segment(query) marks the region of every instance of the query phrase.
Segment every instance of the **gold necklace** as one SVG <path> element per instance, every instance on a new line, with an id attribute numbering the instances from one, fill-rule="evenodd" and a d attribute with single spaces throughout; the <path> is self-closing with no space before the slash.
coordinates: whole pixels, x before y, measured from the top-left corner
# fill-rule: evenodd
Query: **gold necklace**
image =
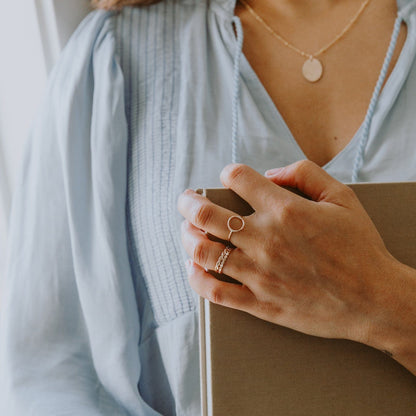
<path id="1" fill-rule="evenodd" d="M 317 58 L 341 39 L 350 29 L 358 19 L 363 12 L 371 0 L 365 0 L 357 12 L 346 26 L 332 41 L 315 53 L 306 53 L 290 43 L 284 38 L 272 29 L 252 8 L 245 0 L 239 0 L 243 5 L 252 15 L 259 22 L 276 38 L 286 46 L 306 58 L 307 58 L 303 65 L 302 70 L 303 75 L 306 80 L 312 83 L 319 81 L 322 77 L 323 73 L 323 66 L 321 61 Z"/>

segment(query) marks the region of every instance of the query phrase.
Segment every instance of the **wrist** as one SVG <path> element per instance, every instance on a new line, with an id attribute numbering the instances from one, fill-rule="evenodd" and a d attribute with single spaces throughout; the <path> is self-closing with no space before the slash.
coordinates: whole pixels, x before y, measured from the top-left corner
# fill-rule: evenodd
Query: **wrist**
<path id="1" fill-rule="evenodd" d="M 384 352 L 399 362 L 416 375 L 416 270 L 405 265 L 392 258 L 388 261 L 385 270 L 388 272 L 382 277 L 380 286 L 376 292 L 375 300 L 369 327 L 367 344 Z"/>

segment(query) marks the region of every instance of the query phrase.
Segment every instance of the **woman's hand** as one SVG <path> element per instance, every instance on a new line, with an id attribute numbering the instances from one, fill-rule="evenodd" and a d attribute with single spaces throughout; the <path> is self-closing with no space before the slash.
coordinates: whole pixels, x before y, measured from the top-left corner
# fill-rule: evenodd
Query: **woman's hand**
<path id="1" fill-rule="evenodd" d="M 197 293 L 215 303 L 242 310 L 268 321 L 309 334 L 323 337 L 351 339 L 384 349 L 379 340 L 379 336 L 391 322 L 390 316 L 399 305 L 392 304 L 392 293 L 402 286 L 404 281 L 399 272 L 401 264 L 390 255 L 375 227 L 355 195 L 349 188 L 334 179 L 312 162 L 302 161 L 276 171 L 266 178 L 244 165 L 229 165 L 222 171 L 221 178 L 224 187 L 232 189 L 254 208 L 255 213 L 245 218 L 246 225 L 243 230 L 232 235 L 232 242 L 235 246 L 224 266 L 223 273 L 243 283 L 239 285 L 219 281 L 204 269 L 214 270 L 217 260 L 224 248 L 223 244 L 209 240 L 204 231 L 226 240 L 228 236 L 227 219 L 234 213 L 218 206 L 192 191 L 186 190 L 178 199 L 178 207 L 185 219 L 182 229 L 182 242 L 192 261 L 188 265 L 190 284 Z M 295 187 L 311 199 L 306 199 L 280 187 Z"/>

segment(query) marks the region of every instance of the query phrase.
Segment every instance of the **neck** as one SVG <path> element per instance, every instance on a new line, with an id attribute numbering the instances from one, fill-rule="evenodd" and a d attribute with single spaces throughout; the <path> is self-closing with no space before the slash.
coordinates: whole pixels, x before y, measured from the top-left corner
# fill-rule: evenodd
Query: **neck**
<path id="1" fill-rule="evenodd" d="M 262 12 L 263 16 L 280 16 L 290 18 L 322 18 L 326 13 L 330 13 L 334 9 L 339 8 L 343 9 L 344 8 L 354 10 L 365 0 L 244 0 L 249 4 L 257 11 Z"/>

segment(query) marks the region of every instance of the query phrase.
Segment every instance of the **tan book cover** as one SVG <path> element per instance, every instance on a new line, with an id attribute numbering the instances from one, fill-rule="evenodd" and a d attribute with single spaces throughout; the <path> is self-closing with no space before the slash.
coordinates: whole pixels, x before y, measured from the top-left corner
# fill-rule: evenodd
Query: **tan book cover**
<path id="1" fill-rule="evenodd" d="M 203 416 L 383 416 L 416 416 L 416 377 L 391 358 L 379 351 L 361 344 L 346 340 L 324 339 L 307 335 L 261 320 L 246 313 L 213 304 L 201 298 L 200 305 L 200 317 L 202 412 Z M 388 249 L 401 262 L 416 268 L 416 183 L 359 184 L 351 185 L 381 234 Z M 216 203 L 243 215 L 249 215 L 252 211 L 251 207 L 233 192 L 226 189 L 207 189 L 198 191 Z"/>

